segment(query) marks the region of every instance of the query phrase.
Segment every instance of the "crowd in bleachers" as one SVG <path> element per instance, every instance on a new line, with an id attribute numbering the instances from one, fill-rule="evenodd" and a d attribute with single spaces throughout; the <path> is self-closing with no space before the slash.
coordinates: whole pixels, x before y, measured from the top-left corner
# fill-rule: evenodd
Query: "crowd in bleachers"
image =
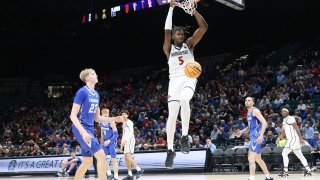
<path id="1" fill-rule="evenodd" d="M 189 130 L 189 139 L 190 147 L 195 148 L 211 147 L 211 142 L 218 148 L 224 148 L 231 145 L 247 145 L 249 138 L 245 136 L 238 138 L 234 135 L 237 129 L 243 129 L 247 126 L 246 111 L 244 104 L 245 97 L 252 96 L 256 98 L 255 106 L 260 109 L 268 124 L 265 134 L 267 144 L 274 144 L 276 139 L 282 128 L 282 120 L 279 110 L 284 106 L 290 108 L 296 119 L 304 138 L 315 151 L 320 145 L 319 132 L 320 128 L 320 48 L 317 44 L 312 46 L 301 48 L 299 52 L 290 55 L 280 63 L 272 62 L 267 57 L 263 57 L 258 60 L 253 60 L 249 58 L 245 61 L 234 63 L 226 70 L 216 72 L 214 77 L 202 76 L 199 80 L 195 94 L 190 104 L 192 112 Z M 27 103 L 22 106 L 11 108 L 0 108 L 0 119 L 1 123 L 0 134 L 0 157 L 58 155 L 69 155 L 72 150 L 80 155 L 80 148 L 71 131 L 71 122 L 69 118 L 70 111 L 75 91 L 65 91 L 60 98 L 52 98 L 46 99 L 38 106 L 31 106 Z M 167 103 L 168 72 L 165 68 L 148 74 L 144 74 L 139 77 L 133 77 L 128 80 L 120 78 L 114 79 L 102 78 L 97 86 L 101 99 L 101 108 L 109 108 L 111 115 L 118 115 L 122 109 L 127 109 L 130 113 L 129 118 L 135 122 L 136 151 L 166 149 L 166 120 L 168 116 Z M 174 143 L 176 148 L 180 149 L 181 125 L 180 117 L 178 117 Z M 121 124 L 117 124 L 120 143 L 122 135 Z M 99 126 L 96 126 L 96 134 L 99 138 Z"/>

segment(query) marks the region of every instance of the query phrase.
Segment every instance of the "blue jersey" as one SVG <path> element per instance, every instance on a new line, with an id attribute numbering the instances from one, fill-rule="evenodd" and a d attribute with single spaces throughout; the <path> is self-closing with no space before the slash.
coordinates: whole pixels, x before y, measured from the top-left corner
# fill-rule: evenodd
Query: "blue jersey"
<path id="1" fill-rule="evenodd" d="M 254 117 L 252 113 L 255 108 L 250 112 L 248 112 L 247 117 L 248 123 L 250 130 L 250 139 L 257 139 L 260 134 L 261 128 L 259 121 L 256 117 Z"/>
<path id="2" fill-rule="evenodd" d="M 110 123 L 105 124 L 101 123 L 100 122 L 101 132 L 102 130 L 103 141 L 110 140 L 113 135 L 113 131 L 111 125 L 110 127 Z M 115 144 L 116 143 L 116 139 L 115 141 L 109 143 L 111 144 Z"/>
<path id="3" fill-rule="evenodd" d="M 89 128 L 93 128 L 94 126 L 94 121 L 96 113 L 97 108 L 99 107 L 99 103 L 100 99 L 99 95 L 97 91 L 91 92 L 87 86 L 84 86 L 78 90 L 75 96 L 74 101 L 73 103 L 81 105 L 81 107 L 78 117 L 81 123 L 84 127 L 84 128 L 88 127 Z"/>
<path id="4" fill-rule="evenodd" d="M 80 166 L 82 162 L 81 158 L 77 157 L 74 159 L 77 159 L 77 166 L 75 167 L 79 167 Z M 69 162 L 75 158 L 69 158 L 68 161 Z"/>

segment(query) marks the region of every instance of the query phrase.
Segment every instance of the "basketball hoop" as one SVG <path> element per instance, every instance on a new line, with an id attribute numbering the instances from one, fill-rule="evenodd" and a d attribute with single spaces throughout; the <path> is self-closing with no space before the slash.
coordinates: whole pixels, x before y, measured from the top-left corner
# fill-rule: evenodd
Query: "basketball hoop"
<path id="1" fill-rule="evenodd" d="M 179 7 L 183 9 L 184 11 L 192 16 L 194 14 L 197 7 L 197 2 L 196 4 L 195 0 L 173 0 L 175 1 L 174 5 Z"/>

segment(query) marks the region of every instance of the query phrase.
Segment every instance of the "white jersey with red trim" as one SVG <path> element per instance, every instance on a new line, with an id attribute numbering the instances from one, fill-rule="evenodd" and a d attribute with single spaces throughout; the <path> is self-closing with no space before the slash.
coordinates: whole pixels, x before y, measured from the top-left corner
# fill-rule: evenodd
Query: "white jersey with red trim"
<path id="1" fill-rule="evenodd" d="M 186 43 L 183 43 L 181 48 L 177 47 L 172 44 L 171 43 L 171 48 L 170 55 L 168 60 L 169 70 L 169 78 L 181 76 L 184 76 L 185 74 L 185 68 L 186 64 L 192 61 L 194 61 L 194 57 L 193 53 L 190 49 Z"/>

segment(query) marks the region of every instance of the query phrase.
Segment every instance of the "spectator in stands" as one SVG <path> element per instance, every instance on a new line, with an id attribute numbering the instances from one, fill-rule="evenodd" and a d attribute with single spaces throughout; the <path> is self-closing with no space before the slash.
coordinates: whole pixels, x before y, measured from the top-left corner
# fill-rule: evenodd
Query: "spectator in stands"
<path id="1" fill-rule="evenodd" d="M 286 83 L 287 82 L 287 78 L 286 77 L 282 72 L 278 72 L 277 79 L 277 84 L 282 85 Z"/>
<path id="2" fill-rule="evenodd" d="M 319 141 L 320 143 L 320 139 L 319 132 L 317 131 L 314 132 L 314 137 L 311 139 L 310 144 L 313 150 L 317 150 L 317 145 Z"/>
<path id="3" fill-rule="evenodd" d="M 151 145 L 148 143 L 144 143 L 143 146 L 138 150 L 141 151 L 148 151 L 152 150 L 152 145 Z"/>
<path id="4" fill-rule="evenodd" d="M 282 121 L 278 121 L 277 124 L 277 126 L 275 128 L 276 134 L 277 132 L 278 136 L 283 129 L 283 122 Z"/>
<path id="5" fill-rule="evenodd" d="M 240 117 L 239 116 L 238 122 L 235 126 L 236 128 L 242 130 L 246 128 L 246 126 L 243 122 L 242 118 Z"/>
<path id="6" fill-rule="evenodd" d="M 306 122 L 310 122 L 309 123 L 312 128 L 315 123 L 315 120 L 312 116 L 311 114 L 308 114 L 306 118 L 306 120 L 305 118 L 302 122 L 302 126 L 304 126 Z"/>
<path id="7" fill-rule="evenodd" d="M 154 145 L 154 149 L 165 149 L 167 146 L 167 144 L 162 135 L 160 135 L 157 140 L 155 144 Z"/>
<path id="8" fill-rule="evenodd" d="M 214 124 L 213 127 L 213 129 L 210 136 L 212 140 L 216 140 L 218 135 L 220 132 L 220 131 L 217 126 L 217 125 Z"/>
<path id="9" fill-rule="evenodd" d="M 267 129 L 266 127 L 265 134 L 263 135 L 267 135 L 267 132 L 270 131 L 271 131 L 273 135 L 277 135 L 277 133 L 274 127 L 272 127 L 272 123 L 268 122 L 267 125 Z"/>
<path id="10" fill-rule="evenodd" d="M 269 130 L 269 132 L 268 130 L 265 139 L 266 137 L 266 144 L 270 144 L 273 143 L 274 144 L 276 140 L 276 137 L 273 132 Z"/>
<path id="11" fill-rule="evenodd" d="M 313 127 L 314 130 L 320 132 L 320 117 L 318 117 L 318 120 L 317 118 L 316 122 Z"/>
<path id="12" fill-rule="evenodd" d="M 197 135 L 195 139 L 194 137 L 194 142 L 192 148 L 203 148 L 204 147 L 201 143 L 200 145 L 200 140 L 198 136 Z"/>
<path id="13" fill-rule="evenodd" d="M 245 146 L 249 147 L 250 143 L 250 141 L 249 137 L 245 137 L 244 143 L 244 147 Z"/>
<path id="14" fill-rule="evenodd" d="M 45 153 L 41 151 L 40 147 L 38 145 L 34 145 L 34 149 L 31 153 L 32 156 L 44 156 L 45 154 Z"/>
<path id="15" fill-rule="evenodd" d="M 304 126 L 303 131 L 306 136 L 306 139 L 312 139 L 314 136 L 314 129 L 311 127 L 309 122 L 307 121 Z"/>
<path id="16" fill-rule="evenodd" d="M 300 102 L 298 106 L 297 105 L 297 110 L 305 110 L 306 109 L 306 105 L 304 104 L 302 100 L 300 100 Z"/>
<path id="17" fill-rule="evenodd" d="M 266 95 L 264 95 L 262 99 L 261 99 L 259 103 L 259 107 L 261 110 L 265 110 L 268 104 L 269 106 L 270 104 L 270 102 Z"/>
<path id="18" fill-rule="evenodd" d="M 76 145 L 75 151 L 76 155 L 81 155 L 81 150 L 80 145 Z"/>
<path id="19" fill-rule="evenodd" d="M 206 141 L 206 146 L 205 144 L 204 148 L 209 148 L 212 154 L 216 149 L 216 147 L 212 142 L 210 138 L 207 138 Z"/>
<path id="20" fill-rule="evenodd" d="M 225 121 L 223 118 L 220 122 L 220 126 L 219 124 L 220 132 L 222 127 L 223 128 L 225 133 L 228 133 L 229 132 L 229 128 L 228 127 L 225 123 Z"/>
<path id="21" fill-rule="evenodd" d="M 281 97 L 277 95 L 276 99 L 274 101 L 274 105 L 276 109 L 277 109 L 281 108 L 279 107 L 283 105 L 283 100 L 279 98 Z"/>
<path id="22" fill-rule="evenodd" d="M 222 144 L 226 144 L 226 140 L 228 139 L 228 134 L 224 132 L 224 128 L 222 127 L 220 127 L 220 132 L 218 133 L 216 141 L 217 141 L 217 144 L 221 145 Z"/>

